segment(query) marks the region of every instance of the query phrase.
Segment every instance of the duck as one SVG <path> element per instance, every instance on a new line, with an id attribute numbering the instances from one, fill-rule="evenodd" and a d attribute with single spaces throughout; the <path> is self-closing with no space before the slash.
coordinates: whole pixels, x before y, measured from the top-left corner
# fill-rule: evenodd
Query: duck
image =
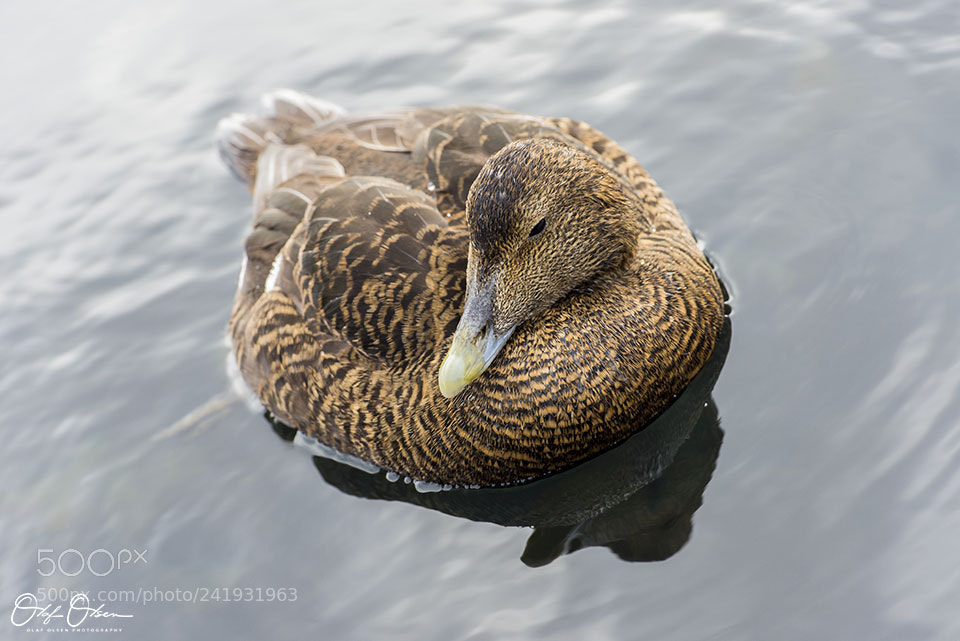
<path id="1" fill-rule="evenodd" d="M 538 479 L 572 467 L 618 445 L 662 413 L 709 360 L 724 321 L 724 293 L 716 273 L 674 205 L 644 168 L 616 142 L 584 122 L 565 117 L 540 117 L 487 106 L 413 107 L 351 113 L 330 102 L 287 89 L 265 95 L 258 114 L 232 114 L 219 122 L 215 141 L 226 166 L 250 188 L 254 211 L 229 324 L 233 352 L 242 379 L 274 418 L 339 454 L 414 481 L 457 487 L 511 486 Z"/>

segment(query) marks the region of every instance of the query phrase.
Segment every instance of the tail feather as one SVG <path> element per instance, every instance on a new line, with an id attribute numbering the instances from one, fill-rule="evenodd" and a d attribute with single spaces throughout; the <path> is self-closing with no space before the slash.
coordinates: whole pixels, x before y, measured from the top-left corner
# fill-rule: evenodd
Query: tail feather
<path id="1" fill-rule="evenodd" d="M 322 125 L 345 115 L 346 111 L 340 106 L 334 103 L 307 95 L 303 93 L 288 89 L 279 89 L 264 95 L 261 99 L 263 112 L 271 117 L 286 121 L 296 125 L 308 127 Z"/>
<path id="2" fill-rule="evenodd" d="M 330 156 L 320 156 L 304 145 L 289 145 L 269 143 L 258 156 L 253 187 L 253 200 L 254 212 L 259 212 L 263 207 L 269 195 L 282 184 L 301 174 L 308 174 L 327 183 L 345 177 L 345 171 L 340 162 Z M 308 195 L 311 201 L 315 194 Z"/>
<path id="3" fill-rule="evenodd" d="M 250 187 L 253 198 L 253 228 L 247 239 L 245 268 L 241 274 L 240 288 L 251 295 L 241 299 L 244 309 L 254 302 L 264 290 L 290 279 L 290 260 L 285 264 L 280 253 L 311 204 L 322 190 L 345 177 L 344 166 L 334 158 L 319 154 L 308 146 L 297 141 L 303 134 L 335 121 L 345 112 L 336 105 L 289 90 L 278 90 L 263 97 L 261 114 L 233 114 L 218 122 L 216 141 L 220 155 L 229 169 Z"/>
<path id="4" fill-rule="evenodd" d="M 217 146 L 221 159 L 236 177 L 249 184 L 253 181 L 258 157 L 271 140 L 263 119 L 251 115 L 235 113 L 221 119 L 217 126 L 215 137 Z"/>
<path id="5" fill-rule="evenodd" d="M 333 103 L 319 99 L 288 89 L 280 89 L 264 95 L 261 102 L 261 114 L 232 114 L 220 120 L 216 133 L 216 141 L 220 156 L 229 169 L 239 178 L 252 186 L 257 176 L 258 159 L 271 143 L 283 143 L 291 141 L 295 132 L 320 127 L 339 119 L 345 114 L 345 110 Z"/>

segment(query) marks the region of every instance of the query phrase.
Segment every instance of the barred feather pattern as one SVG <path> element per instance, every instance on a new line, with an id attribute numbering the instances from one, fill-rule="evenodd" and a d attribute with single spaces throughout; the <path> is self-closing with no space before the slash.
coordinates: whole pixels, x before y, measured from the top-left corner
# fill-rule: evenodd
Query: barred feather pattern
<path id="1" fill-rule="evenodd" d="M 375 121 L 376 137 L 383 148 L 371 144 L 371 118 L 345 118 L 328 107 L 329 122 L 303 116 L 281 98 L 276 113 L 245 119 L 242 127 L 262 134 L 228 142 L 250 184 L 257 182 L 249 161 L 270 144 L 298 146 L 317 157 L 335 159 L 343 175 L 298 173 L 264 194 L 246 245 L 247 267 L 236 296 L 229 329 L 243 378 L 279 419 L 334 448 L 414 479 L 459 485 L 513 484 L 563 469 L 619 443 L 664 410 L 707 360 L 722 325 L 723 303 L 719 282 L 675 208 L 642 167 L 616 143 L 587 125 L 568 119 L 544 119 L 491 108 L 468 107 L 395 111 Z M 439 393 L 436 376 L 462 310 L 466 281 L 468 236 L 464 212 L 470 187 L 487 158 L 514 139 L 553 138 L 589 151 L 617 173 L 640 199 L 651 227 L 640 237 L 637 258 L 624 270 L 600 276 L 520 327 L 485 373 L 451 400 Z M 361 122 L 367 137 L 359 140 L 351 124 Z"/>

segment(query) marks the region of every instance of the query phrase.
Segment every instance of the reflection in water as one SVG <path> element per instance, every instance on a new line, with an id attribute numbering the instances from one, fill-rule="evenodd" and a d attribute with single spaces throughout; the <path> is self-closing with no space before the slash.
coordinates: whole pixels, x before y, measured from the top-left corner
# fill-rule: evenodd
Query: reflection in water
<path id="1" fill-rule="evenodd" d="M 665 560 L 677 552 L 685 545 L 691 534 L 693 513 L 700 507 L 704 490 L 712 475 L 720 449 L 723 433 L 719 426 L 717 409 L 711 398 L 688 439 L 683 443 L 674 460 L 658 479 L 639 489 L 626 499 L 594 516 L 574 525 L 535 527 L 521 558 L 528 566 L 544 566 L 558 557 L 586 547 L 606 546 L 623 560 L 632 562 Z"/>
<path id="2" fill-rule="evenodd" d="M 678 398 L 660 417 L 616 448 L 563 472 L 522 485 L 499 488 L 463 489 L 423 493 L 410 483 L 389 481 L 384 472 L 371 473 L 317 455 L 312 458 L 323 479 L 345 493 L 366 498 L 406 502 L 459 517 L 509 526 L 532 526 L 534 530 L 521 557 L 528 566 L 544 566 L 560 556 L 587 547 L 604 546 L 626 561 L 656 561 L 671 557 L 688 541 L 692 528 L 692 515 L 701 505 L 703 492 L 714 470 L 722 439 L 718 411 L 710 396 L 729 350 L 731 329 L 728 317 L 711 359 Z M 274 429 L 284 440 L 292 440 L 296 430 L 274 422 Z"/>

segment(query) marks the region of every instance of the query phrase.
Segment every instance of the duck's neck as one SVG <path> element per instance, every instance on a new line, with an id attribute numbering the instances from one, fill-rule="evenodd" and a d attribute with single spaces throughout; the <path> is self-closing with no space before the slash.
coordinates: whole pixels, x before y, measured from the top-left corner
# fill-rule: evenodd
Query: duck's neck
<path id="1" fill-rule="evenodd" d="M 633 265 L 640 250 L 640 243 L 641 237 L 651 232 L 650 218 L 646 211 L 642 202 L 633 190 L 624 187 L 618 194 L 618 201 L 614 207 L 604 212 L 604 216 L 609 216 L 610 235 L 613 251 L 605 269 L 603 269 L 594 276 L 600 277 L 610 273 L 619 273 Z"/>

